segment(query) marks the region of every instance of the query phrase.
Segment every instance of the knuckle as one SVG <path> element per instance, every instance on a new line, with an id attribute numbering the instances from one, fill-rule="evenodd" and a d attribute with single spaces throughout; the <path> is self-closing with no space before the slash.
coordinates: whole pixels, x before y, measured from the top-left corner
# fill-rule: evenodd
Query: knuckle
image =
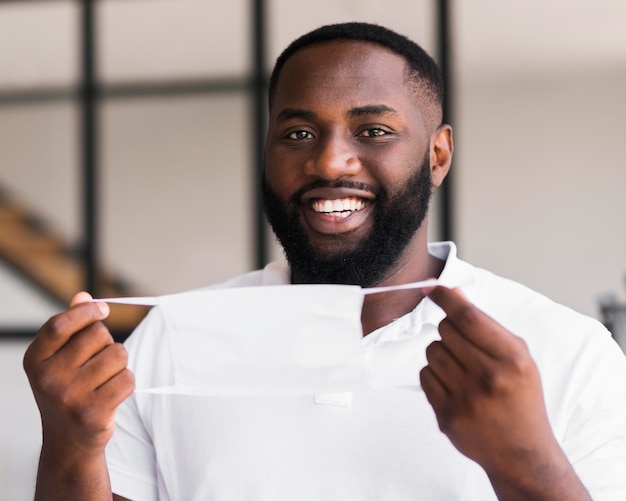
<path id="1" fill-rule="evenodd" d="M 448 317 L 446 317 L 439 323 L 438 330 L 440 334 L 442 339 L 446 337 L 454 328 L 452 323 Z"/>
<path id="2" fill-rule="evenodd" d="M 51 389 L 52 393 L 51 394 L 59 404 L 61 408 L 66 409 L 73 413 L 78 413 L 80 412 L 82 400 L 74 385 L 70 385 L 62 386 L 56 385 Z"/>
<path id="3" fill-rule="evenodd" d="M 482 372 L 480 380 L 481 387 L 487 395 L 496 396 L 501 396 L 509 393 L 516 388 L 514 388 L 514 382 L 509 373 L 509 371 L 498 369 L 494 370 L 487 370 Z"/>
<path id="4" fill-rule="evenodd" d="M 76 420 L 83 426 L 90 428 L 99 427 L 101 415 L 101 411 L 95 403 L 90 399 L 81 405 L 74 408 L 73 413 Z"/>
<path id="5" fill-rule="evenodd" d="M 50 318 L 46 323 L 42 329 L 53 341 L 55 340 L 64 338 L 67 331 L 69 327 L 69 322 L 65 314 L 59 314 Z"/>
<path id="6" fill-rule="evenodd" d="M 36 369 L 32 375 L 32 379 L 34 383 L 42 392 L 46 394 L 51 395 L 58 393 L 58 384 L 57 379 L 53 377 L 46 371 L 40 369 Z"/>
<path id="7" fill-rule="evenodd" d="M 522 374 L 526 373 L 528 369 L 528 365 L 527 358 L 518 353 L 513 353 L 509 358 L 509 364 L 513 373 L 518 374 Z"/>
<path id="8" fill-rule="evenodd" d="M 29 375 L 34 371 L 35 364 L 33 351 L 34 349 L 32 343 L 27 349 L 22 360 L 22 365 L 25 372 Z"/>
<path id="9" fill-rule="evenodd" d="M 128 360 L 128 353 L 125 347 L 120 343 L 113 343 L 108 345 L 105 349 L 107 353 L 107 357 L 113 360 L 117 366 L 121 366 L 126 367 Z"/>
<path id="10" fill-rule="evenodd" d="M 135 377 L 132 371 L 128 369 L 124 369 L 120 374 L 120 376 L 125 386 L 126 387 L 132 392 L 135 388 Z"/>
<path id="11" fill-rule="evenodd" d="M 476 309 L 473 305 L 469 304 L 464 304 L 458 309 L 457 313 L 457 317 L 461 324 L 472 325 L 478 321 L 478 313 Z"/>
<path id="12" fill-rule="evenodd" d="M 524 339 L 517 337 L 515 339 L 513 347 L 508 356 L 508 363 L 514 373 L 520 375 L 528 373 L 529 370 L 532 370 L 534 363 L 530 355 L 527 343 Z"/>
<path id="13" fill-rule="evenodd" d="M 111 349 L 115 351 L 116 355 L 120 358 L 126 361 L 128 360 L 128 352 L 123 344 L 115 342 L 112 346 L 111 344 Z"/>
<path id="14" fill-rule="evenodd" d="M 46 365 L 40 365 L 42 364 L 32 367 L 29 376 L 29 378 L 34 389 L 54 399 L 60 399 L 62 392 L 63 384 L 59 379 L 56 373 L 55 373 Z"/>
<path id="15" fill-rule="evenodd" d="M 452 428 L 450 422 L 450 420 L 445 418 L 446 417 L 440 416 L 437 421 L 439 429 L 443 434 L 448 435 L 452 432 Z"/>
<path id="16" fill-rule="evenodd" d="M 438 426 L 441 432 L 449 436 L 455 434 L 459 426 L 460 419 L 459 415 L 453 412 L 446 406 L 440 409 L 437 418 Z"/>
<path id="17" fill-rule="evenodd" d="M 80 427 L 84 429 L 89 430 L 91 434 L 97 434 L 106 431 L 109 420 L 109 412 L 94 394 L 92 393 L 83 396 L 83 398 L 69 409 L 73 421 Z"/>
<path id="18" fill-rule="evenodd" d="M 113 338 L 111 334 L 102 321 L 96 321 L 88 327 L 89 331 L 89 339 L 93 342 L 97 342 L 101 344 L 111 344 L 114 342 Z"/>
<path id="19" fill-rule="evenodd" d="M 429 362 L 430 362 L 436 358 L 437 354 L 441 349 L 441 342 L 439 341 L 434 341 L 426 347 L 426 357 Z"/>

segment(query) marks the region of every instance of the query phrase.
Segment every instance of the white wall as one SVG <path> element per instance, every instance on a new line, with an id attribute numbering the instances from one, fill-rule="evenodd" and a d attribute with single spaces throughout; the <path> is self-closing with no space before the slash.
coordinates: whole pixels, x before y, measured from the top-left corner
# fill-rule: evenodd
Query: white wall
<path id="1" fill-rule="evenodd" d="M 611 292 L 623 295 L 623 278 L 626 273 L 626 233 L 622 216 L 626 213 L 626 171 L 621 149 L 626 132 L 626 65 L 622 68 L 609 68 L 587 72 L 583 69 L 529 76 L 490 77 L 463 81 L 459 95 L 456 175 L 458 179 L 457 216 L 461 255 L 474 263 L 523 282 L 555 299 L 592 316 L 599 315 L 597 300 L 599 295 Z"/>
<path id="2" fill-rule="evenodd" d="M 213 97 L 198 96 L 158 99 L 125 100 L 107 103 L 102 109 L 102 225 L 103 259 L 109 268 L 150 294 L 171 293 L 220 281 L 252 268 L 252 216 L 253 185 L 250 170 L 251 161 L 247 146 L 251 132 L 247 121 L 248 101 L 240 96 L 226 94 Z"/>
<path id="3" fill-rule="evenodd" d="M 0 400 L 2 404 L 2 411 L 0 415 L 0 501 L 26 501 L 32 498 L 41 439 L 39 415 L 22 366 L 23 355 L 28 345 L 28 341 L 16 341 L 0 340 Z M 60 310 L 59 306 L 24 282 L 21 277 L 0 262 L 0 318 L 5 329 L 15 328 L 20 329 L 35 328 Z"/>
<path id="4" fill-rule="evenodd" d="M 12 341 L 2 340 L 0 347 L 0 398 L 2 402 L 2 410 L 0 420 L 0 501 L 27 501 L 33 499 L 37 463 L 41 441 L 40 421 L 38 412 L 22 367 L 22 356 L 28 344 L 24 341 Z"/>

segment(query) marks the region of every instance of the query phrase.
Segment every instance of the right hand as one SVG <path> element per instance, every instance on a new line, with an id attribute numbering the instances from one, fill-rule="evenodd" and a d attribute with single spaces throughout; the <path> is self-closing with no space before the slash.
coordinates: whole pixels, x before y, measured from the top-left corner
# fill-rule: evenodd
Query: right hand
<path id="1" fill-rule="evenodd" d="M 93 303 L 89 294 L 82 292 L 74 296 L 69 309 L 51 318 L 44 324 L 27 350 L 23 361 L 42 419 L 44 447 L 76 453 L 101 453 L 112 436 L 116 409 L 134 391 L 134 376 L 127 367 L 128 355 L 122 344 L 116 343 L 102 321 L 109 315 L 109 307 L 104 303 Z"/>

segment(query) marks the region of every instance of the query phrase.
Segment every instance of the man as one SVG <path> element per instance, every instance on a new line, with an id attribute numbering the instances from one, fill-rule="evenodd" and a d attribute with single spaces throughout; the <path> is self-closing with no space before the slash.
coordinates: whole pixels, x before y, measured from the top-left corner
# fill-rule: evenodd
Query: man
<path id="1" fill-rule="evenodd" d="M 383 382 L 408 373 L 421 383 L 420 389 L 395 387 L 364 389 L 348 394 L 326 394 L 297 397 L 203 397 L 133 393 L 137 389 L 171 385 L 175 377 L 165 333 L 169 329 L 157 307 L 127 342 L 127 350 L 113 343 L 101 322 L 107 315 L 107 306 L 91 302 L 85 292 L 76 296 L 70 309 L 45 324 L 25 355 L 25 366 L 42 415 L 43 439 L 37 490 L 38 499 L 111 499 L 111 491 L 125 499 L 303 500 L 513 499 L 538 500 L 626 499 L 626 360 L 603 326 L 518 285 L 458 260 L 453 243 L 427 244 L 427 211 L 431 189 L 442 184 L 452 161 L 452 130 L 441 122 L 441 79 L 434 61 L 412 42 L 379 26 L 352 23 L 323 27 L 297 40 L 278 59 L 270 83 L 264 195 L 267 215 L 289 261 L 233 279 L 221 287 L 299 283 L 349 283 L 363 286 L 404 284 L 435 276 L 450 287 L 366 295 L 362 315 L 364 357 L 373 378 Z"/>

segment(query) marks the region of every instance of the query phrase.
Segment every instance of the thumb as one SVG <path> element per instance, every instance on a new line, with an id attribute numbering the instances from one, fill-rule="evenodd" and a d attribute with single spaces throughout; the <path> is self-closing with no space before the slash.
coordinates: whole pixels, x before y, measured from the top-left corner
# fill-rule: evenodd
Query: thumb
<path id="1" fill-rule="evenodd" d="M 78 304 L 92 301 L 92 297 L 89 293 L 82 291 L 74 295 L 70 303 L 70 307 L 72 307 Z"/>

